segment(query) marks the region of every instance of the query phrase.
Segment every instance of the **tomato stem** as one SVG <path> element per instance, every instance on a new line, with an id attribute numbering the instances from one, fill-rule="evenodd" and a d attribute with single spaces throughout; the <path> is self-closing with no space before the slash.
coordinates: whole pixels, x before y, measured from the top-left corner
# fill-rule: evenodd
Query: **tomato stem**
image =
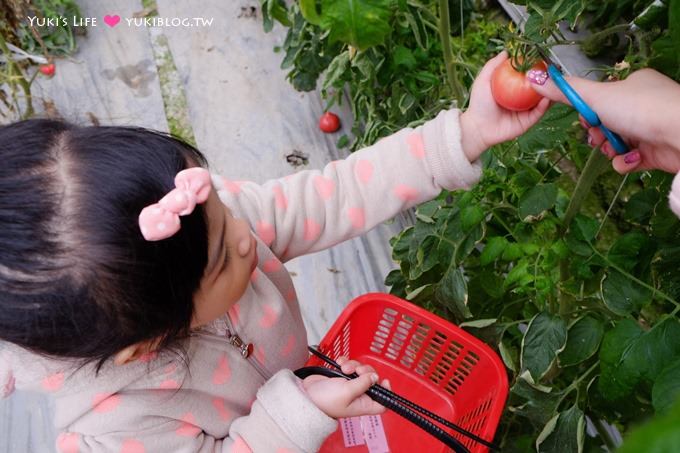
<path id="1" fill-rule="evenodd" d="M 458 81 L 457 70 L 452 60 L 452 55 L 450 31 L 449 8 L 448 0 L 439 0 L 439 32 L 442 43 L 442 49 L 448 81 L 458 108 L 461 108 L 464 97 L 463 91 Z"/>

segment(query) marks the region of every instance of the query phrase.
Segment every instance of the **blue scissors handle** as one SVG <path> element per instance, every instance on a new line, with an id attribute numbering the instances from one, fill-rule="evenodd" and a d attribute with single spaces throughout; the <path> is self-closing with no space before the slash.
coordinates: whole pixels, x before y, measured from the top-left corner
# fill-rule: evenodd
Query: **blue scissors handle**
<path id="1" fill-rule="evenodd" d="M 591 127 L 599 127 L 602 132 L 615 150 L 617 154 L 623 154 L 629 151 L 628 147 L 620 136 L 603 125 L 597 114 L 590 108 L 580 96 L 567 82 L 564 78 L 561 72 L 553 63 L 548 64 L 548 73 L 558 87 L 564 94 L 574 107 L 584 118 Z"/>

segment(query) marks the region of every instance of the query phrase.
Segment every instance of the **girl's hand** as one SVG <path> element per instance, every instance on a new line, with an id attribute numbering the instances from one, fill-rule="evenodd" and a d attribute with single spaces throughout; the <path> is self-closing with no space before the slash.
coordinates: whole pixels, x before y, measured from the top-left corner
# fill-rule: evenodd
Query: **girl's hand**
<path id="1" fill-rule="evenodd" d="M 337 362 L 341 367 L 343 373 L 350 374 L 356 371 L 359 377 L 350 381 L 343 378 L 330 378 L 318 375 L 313 375 L 304 379 L 302 383 L 309 397 L 316 406 L 329 416 L 335 418 L 341 418 L 365 415 L 374 415 L 382 413 L 387 409 L 383 406 L 374 401 L 365 393 L 370 387 L 378 382 L 378 376 L 370 365 L 362 365 L 357 361 L 349 360 L 345 357 L 339 357 Z M 388 380 L 383 380 L 382 387 L 390 388 Z"/>
<path id="2" fill-rule="evenodd" d="M 491 77 L 494 70 L 508 58 L 507 52 L 504 51 L 487 62 L 475 80 L 472 87 L 469 107 L 460 117 L 463 150 L 470 162 L 474 162 L 481 154 L 485 150 L 494 145 L 517 137 L 525 132 L 539 120 L 549 107 L 550 103 L 549 99 L 542 99 L 537 106 L 530 110 L 521 112 L 509 111 L 496 104 L 491 92 Z"/>

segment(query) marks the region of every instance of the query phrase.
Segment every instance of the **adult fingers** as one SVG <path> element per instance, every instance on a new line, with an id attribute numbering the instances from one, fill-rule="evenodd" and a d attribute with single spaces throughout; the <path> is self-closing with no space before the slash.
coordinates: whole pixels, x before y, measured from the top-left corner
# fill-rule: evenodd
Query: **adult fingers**
<path id="1" fill-rule="evenodd" d="M 600 146 L 605 142 L 606 138 L 600 129 L 596 127 L 592 127 L 588 129 L 588 136 L 587 141 L 589 145 L 593 147 Z"/>
<path id="2" fill-rule="evenodd" d="M 620 174 L 626 174 L 636 170 L 640 165 L 642 160 L 639 150 L 632 150 L 625 154 L 614 157 L 612 161 L 612 165 L 615 171 L 616 171 Z"/>
<path id="3" fill-rule="evenodd" d="M 598 106 L 606 102 L 606 97 L 610 83 L 599 82 L 572 76 L 564 76 L 567 82 L 580 96 L 588 105 L 596 111 L 598 111 Z M 550 78 L 542 85 L 535 82 L 541 78 L 532 77 L 528 79 L 531 83 L 532 88 L 538 93 L 551 100 L 570 105 L 571 104 L 554 82 Z"/>

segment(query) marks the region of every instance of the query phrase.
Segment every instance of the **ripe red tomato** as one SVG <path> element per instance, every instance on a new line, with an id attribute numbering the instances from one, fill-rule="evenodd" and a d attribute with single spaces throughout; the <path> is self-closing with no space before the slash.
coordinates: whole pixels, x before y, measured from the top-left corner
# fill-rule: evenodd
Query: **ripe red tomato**
<path id="1" fill-rule="evenodd" d="M 338 116 L 330 112 L 325 112 L 320 118 L 319 127 L 323 132 L 328 133 L 332 133 L 338 130 L 340 126 L 340 121 Z"/>
<path id="2" fill-rule="evenodd" d="M 524 73 L 516 71 L 512 66 L 510 58 L 494 70 L 491 80 L 491 89 L 493 97 L 496 103 L 508 110 L 517 111 L 523 111 L 528 110 L 536 106 L 543 97 L 531 88 L 531 83 L 526 78 Z M 540 61 L 530 68 L 546 71 L 547 67 L 543 61 Z"/>
<path id="3" fill-rule="evenodd" d="M 56 68 L 54 63 L 50 63 L 50 64 L 41 65 L 39 68 L 40 72 L 45 75 L 50 77 L 54 75 L 55 71 Z"/>

